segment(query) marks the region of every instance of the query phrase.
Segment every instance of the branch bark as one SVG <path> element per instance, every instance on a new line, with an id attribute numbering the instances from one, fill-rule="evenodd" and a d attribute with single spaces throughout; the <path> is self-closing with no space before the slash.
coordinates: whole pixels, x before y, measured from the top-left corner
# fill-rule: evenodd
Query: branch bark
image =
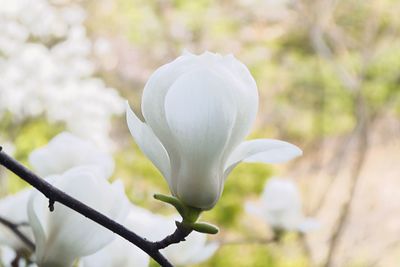
<path id="1" fill-rule="evenodd" d="M 171 235 L 160 241 L 152 242 L 140 236 L 104 215 L 65 193 L 52 185 L 41 178 L 4 152 L 3 152 L 0 145 L 0 165 L 2 165 L 30 184 L 46 196 L 51 204 L 58 202 L 72 209 L 120 236 L 141 249 L 163 267 L 174 267 L 160 252 L 160 249 L 164 248 L 174 243 L 178 243 L 184 240 L 186 236 L 190 234 L 191 231 L 184 231 L 177 225 L 177 230 Z"/>
<path id="2" fill-rule="evenodd" d="M 357 187 L 359 183 L 361 172 L 365 161 L 369 146 L 368 140 L 369 138 L 368 131 L 369 133 L 368 125 L 368 121 L 366 117 L 365 104 L 361 93 L 360 91 L 355 102 L 357 102 L 356 109 L 356 116 L 358 120 L 357 131 L 357 137 L 358 142 L 357 147 L 357 157 L 351 172 L 351 177 L 349 194 L 348 198 L 344 204 L 340 213 L 337 225 L 331 237 L 330 246 L 328 252 L 327 258 L 324 265 L 326 267 L 333 267 L 333 258 L 335 254 L 339 244 L 340 238 L 343 234 L 349 215 L 352 204 L 355 196 L 355 192 Z"/>
<path id="3" fill-rule="evenodd" d="M 178 243 L 187 240 L 185 239 L 193 230 L 184 226 L 182 223 L 176 222 L 176 226 L 177 226 L 176 230 L 170 235 L 164 238 L 163 240 L 155 242 L 154 243 L 157 249 L 162 249 L 168 247 L 169 245 Z"/>

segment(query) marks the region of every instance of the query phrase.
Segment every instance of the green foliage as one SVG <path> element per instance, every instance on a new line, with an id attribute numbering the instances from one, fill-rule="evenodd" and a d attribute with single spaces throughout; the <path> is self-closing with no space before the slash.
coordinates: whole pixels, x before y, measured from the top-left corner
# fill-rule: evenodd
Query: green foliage
<path id="1" fill-rule="evenodd" d="M 15 158 L 24 164 L 28 166 L 28 155 L 35 149 L 44 145 L 48 143 L 49 140 L 63 130 L 63 126 L 56 124 L 50 124 L 42 118 L 29 120 L 22 124 L 16 126 L 14 133 L 14 138 L 13 142 L 16 148 L 14 155 Z M 8 191 L 12 193 L 16 192 L 27 186 L 27 183 L 14 175 L 10 172 L 8 182 Z"/>
<path id="2" fill-rule="evenodd" d="M 376 56 L 366 71 L 365 77 L 366 81 L 365 88 L 365 95 L 371 110 L 371 112 L 376 113 L 383 109 L 393 107 L 400 106 L 400 76 L 398 71 L 400 68 L 400 45 L 394 45 L 389 49 L 380 51 Z"/>
<path id="3" fill-rule="evenodd" d="M 120 151 L 114 157 L 116 165 L 114 177 L 124 179 L 125 187 L 128 195 L 134 203 L 142 204 L 146 203 L 148 206 L 150 201 L 154 205 L 163 206 L 164 208 L 165 205 L 158 203 L 151 197 L 156 193 L 162 193 L 167 194 L 169 193 L 168 186 L 165 180 L 156 168 L 146 156 L 141 152 L 137 146 L 132 145 Z M 132 144 L 134 143 L 130 140 Z"/>
<path id="4" fill-rule="evenodd" d="M 49 140 L 63 130 L 63 126 L 59 125 L 49 124 L 46 120 L 42 119 L 36 120 L 30 120 L 20 126 L 18 134 L 15 139 L 14 143 L 17 148 L 15 155 L 16 159 L 25 163 L 30 152 L 37 148 L 47 144 Z"/>
<path id="5" fill-rule="evenodd" d="M 229 266 L 244 267 L 251 266 L 258 267 L 279 266 L 275 264 L 278 263 L 271 254 L 270 250 L 267 246 L 251 245 L 246 246 L 242 245 L 237 246 L 234 245 L 230 246 L 226 246 L 222 248 L 217 252 L 216 256 L 207 262 L 198 266 L 207 266 L 211 267 L 222 266 Z"/>

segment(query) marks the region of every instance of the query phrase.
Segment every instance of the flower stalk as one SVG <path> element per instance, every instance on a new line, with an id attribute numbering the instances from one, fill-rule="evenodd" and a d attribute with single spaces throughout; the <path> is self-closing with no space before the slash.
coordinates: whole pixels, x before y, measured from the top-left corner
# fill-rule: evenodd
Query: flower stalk
<path id="1" fill-rule="evenodd" d="M 217 234 L 220 230 L 215 226 L 205 222 L 197 222 L 198 218 L 201 216 L 202 210 L 198 208 L 192 207 L 184 204 L 177 198 L 172 196 L 168 196 L 163 194 L 154 194 L 154 198 L 158 200 L 174 206 L 181 216 L 182 218 L 182 222 L 176 222 L 178 227 L 186 228 L 187 230 L 194 231 L 207 234 Z"/>

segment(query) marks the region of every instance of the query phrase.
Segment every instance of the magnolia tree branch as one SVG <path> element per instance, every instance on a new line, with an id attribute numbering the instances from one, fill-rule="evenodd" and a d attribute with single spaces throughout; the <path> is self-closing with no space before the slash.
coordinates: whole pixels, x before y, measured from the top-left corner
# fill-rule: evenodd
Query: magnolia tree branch
<path id="1" fill-rule="evenodd" d="M 162 249 L 167 247 L 172 244 L 175 244 L 180 242 L 185 241 L 185 239 L 193 230 L 193 229 L 185 227 L 182 223 L 176 222 L 177 229 L 170 235 L 164 238 L 163 240 L 155 242 L 154 243 L 157 249 Z"/>
<path id="2" fill-rule="evenodd" d="M 54 208 L 54 203 L 58 202 L 72 209 L 120 236 L 138 247 L 146 253 L 162 266 L 165 267 L 170 267 L 174 266 L 160 253 L 160 250 L 174 243 L 178 243 L 185 240 L 185 237 L 189 235 L 192 232 L 177 223 L 177 229 L 174 233 L 162 240 L 157 242 L 153 242 L 149 241 L 124 227 L 124 226 L 116 222 L 111 219 L 60 190 L 41 178 L 11 157 L 2 151 L 0 146 L 0 164 L 11 171 L 34 187 L 46 196 L 49 200 L 49 206 L 50 210 Z M 15 230 L 15 226 L 10 228 Z M 18 235 L 16 231 L 14 232 Z"/>

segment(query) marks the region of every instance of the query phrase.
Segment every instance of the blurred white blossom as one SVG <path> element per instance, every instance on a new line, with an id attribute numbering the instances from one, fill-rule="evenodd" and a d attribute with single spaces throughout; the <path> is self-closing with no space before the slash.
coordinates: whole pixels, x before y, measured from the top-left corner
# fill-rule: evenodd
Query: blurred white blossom
<path id="1" fill-rule="evenodd" d="M 29 156 L 29 162 L 37 174 L 44 176 L 60 174 L 74 167 L 81 166 L 87 166 L 98 170 L 98 175 L 107 179 L 111 177 L 114 169 L 114 163 L 113 158 L 109 154 L 95 146 L 92 142 L 80 138 L 68 132 L 63 132 L 55 137 L 45 146 L 34 150 Z"/>
<path id="2" fill-rule="evenodd" d="M 52 139 L 47 145 L 32 152 L 29 156 L 29 161 L 35 171 L 40 175 L 44 177 L 51 175 L 56 179 L 66 172 L 70 173 L 74 168 L 78 168 L 81 173 L 85 173 L 98 179 L 106 180 L 111 177 L 114 167 L 114 163 L 113 159 L 110 155 L 98 148 L 93 143 L 77 137 L 67 132 L 63 132 Z M 13 195 L 8 196 L 0 200 L 0 216 L 15 224 L 24 223 L 28 223 L 27 209 L 29 197 L 32 191 L 31 189 L 26 189 Z M 0 224 L 0 243 L 9 246 L 16 250 L 27 249 L 29 248 L 13 233 L 5 225 Z M 18 229 L 29 238 L 33 239 L 31 228 L 25 225 Z M 68 177 L 74 177 L 69 174 Z"/>
<path id="3" fill-rule="evenodd" d="M 192 232 L 186 239 L 186 241 L 171 245 L 160 251 L 175 265 L 182 266 L 192 264 L 196 264 L 206 260 L 212 256 L 220 246 L 215 242 L 207 242 L 207 235 L 197 232 Z M 158 241 L 173 233 L 176 228 L 175 221 L 180 219 L 178 217 L 170 216 L 165 216 L 154 214 L 147 210 L 137 207 L 133 207 L 129 216 L 130 221 L 131 219 L 131 224 L 138 233 L 152 241 Z"/>
<path id="4" fill-rule="evenodd" d="M 82 267 L 111 267 L 128 266 L 143 267 L 148 266 L 149 256 L 142 251 L 118 236 L 113 243 L 96 253 L 82 259 Z M 186 239 L 186 241 L 176 244 L 171 245 L 160 252 L 173 264 L 178 266 L 182 266 L 199 263 L 209 259 L 215 253 L 219 246 L 216 242 L 207 243 L 207 235 L 196 232 L 192 232 Z M 125 222 L 125 226 L 142 236 L 152 241 L 158 241 L 173 233 L 176 228 L 175 221 L 177 218 L 169 216 L 169 217 L 155 214 L 145 209 L 132 205 L 131 210 Z"/>
<path id="5" fill-rule="evenodd" d="M 28 219 L 26 207 L 27 207 L 30 195 L 32 191 L 31 189 L 25 189 L 15 194 L 7 196 L 7 197 L 0 199 L 0 217 L 9 221 L 16 224 L 21 224 L 18 229 L 19 231 L 32 240 L 33 236 L 30 227 L 26 225 L 28 223 Z M 29 250 L 30 248 L 17 236 L 7 227 L 0 223 L 0 244 L 13 248 L 15 250 Z"/>
<path id="6" fill-rule="evenodd" d="M 0 266 L 6 266 L 11 265 L 11 263 L 15 258 L 16 254 L 15 250 L 14 250 L 7 246 L 0 246 Z M 22 263 L 22 259 L 21 261 L 19 263 Z M 21 266 L 19 264 L 17 265 Z"/>
<path id="7" fill-rule="evenodd" d="M 97 252 L 82 259 L 80 265 L 82 267 L 116 267 L 125 266 L 146 267 L 149 265 L 150 259 L 148 255 L 139 248 L 119 236 L 117 236 L 113 242 Z M 123 225 L 136 233 L 147 233 L 155 229 L 150 229 L 151 225 L 147 225 L 148 219 L 147 213 L 142 217 L 140 213 L 135 212 L 136 208 L 132 208 L 132 210 L 127 217 Z M 137 220 L 143 220 L 143 224 L 147 226 L 140 225 L 139 230 L 137 227 Z"/>
<path id="8" fill-rule="evenodd" d="M 33 231 L 36 245 L 35 256 L 35 260 L 38 265 L 42 267 L 70 267 L 76 258 L 89 255 L 104 247 L 113 240 L 114 234 L 100 225 L 92 221 L 69 208 L 57 203 L 55 205 L 55 210 L 51 213 L 48 208 L 48 199 L 39 192 L 35 191 L 32 195 L 28 205 L 28 218 Z M 118 181 L 111 184 L 106 180 L 98 178 L 90 169 L 78 167 L 70 170 L 61 175 L 50 177 L 48 181 L 71 196 L 81 201 L 85 204 L 93 208 L 112 219 L 118 222 L 124 221 L 128 210 L 128 201 L 124 193 L 123 185 Z"/>
<path id="9" fill-rule="evenodd" d="M 93 139 L 102 144 L 107 145 L 110 141 L 108 137 L 111 115 L 123 113 L 123 102 L 116 90 L 106 87 L 102 80 L 94 77 L 95 71 L 95 66 L 90 60 L 92 49 L 92 42 L 88 39 L 83 23 L 87 13 L 79 6 L 72 3 L 68 3 L 53 5 L 47 0 L 14 0 L 0 5 L 0 72 L 2 76 L 0 83 L 0 118 L 3 112 L 10 112 L 15 120 L 38 116 L 44 113 L 51 122 L 64 122 L 69 130 L 76 134 Z"/>
<path id="10" fill-rule="evenodd" d="M 15 260 L 17 256 L 17 252 L 11 248 L 7 246 L 0 246 L 0 266 L 8 267 L 13 265 L 12 264 Z M 20 258 L 18 261 L 17 266 L 20 267 L 39 267 L 34 263 L 30 262 L 24 259 Z"/>
<path id="11" fill-rule="evenodd" d="M 272 178 L 267 181 L 261 197 L 259 201 L 255 202 L 246 202 L 246 211 L 262 219 L 263 220 L 274 229 L 281 230 L 307 232 L 318 227 L 318 223 L 315 219 L 309 218 L 305 218 L 301 209 L 301 204 L 300 195 L 296 186 L 290 179 Z"/>
<path id="12" fill-rule="evenodd" d="M 205 261 L 212 257 L 217 250 L 218 250 L 219 246 L 216 242 L 211 242 L 207 243 L 206 234 L 196 232 L 192 232 L 186 239 L 186 240 L 177 244 L 170 245 L 170 246 L 164 249 L 162 253 L 174 264 L 177 266 L 183 266 L 197 264 Z"/>

